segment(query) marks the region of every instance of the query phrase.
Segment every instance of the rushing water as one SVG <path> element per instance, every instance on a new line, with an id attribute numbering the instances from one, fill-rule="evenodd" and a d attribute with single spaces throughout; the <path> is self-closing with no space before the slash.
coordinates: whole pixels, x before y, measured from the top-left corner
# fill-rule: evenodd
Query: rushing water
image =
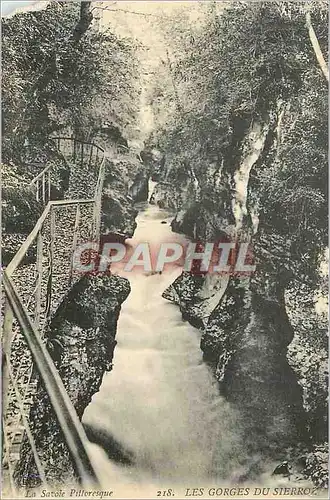
<path id="1" fill-rule="evenodd" d="M 135 459 L 134 466 L 125 471 L 137 478 L 148 477 L 157 482 L 164 481 L 206 480 L 214 469 L 215 453 L 219 446 L 219 419 L 223 405 L 214 379 L 206 365 L 202 361 L 202 353 L 200 349 L 200 332 L 183 320 L 178 307 L 162 298 L 162 293 L 181 271 L 173 269 L 161 274 L 148 275 L 144 272 L 126 273 L 131 285 L 131 292 L 121 309 L 116 338 L 118 342 L 115 350 L 113 371 L 105 375 L 100 389 L 85 412 L 84 421 L 107 432 L 126 448 L 132 451 Z M 165 241 L 172 236 L 169 214 L 155 206 L 147 205 L 140 211 L 133 242 L 146 241 L 153 243 Z M 225 435 L 223 441 L 230 450 L 231 445 Z M 226 434 L 224 421 L 221 427 Z"/>

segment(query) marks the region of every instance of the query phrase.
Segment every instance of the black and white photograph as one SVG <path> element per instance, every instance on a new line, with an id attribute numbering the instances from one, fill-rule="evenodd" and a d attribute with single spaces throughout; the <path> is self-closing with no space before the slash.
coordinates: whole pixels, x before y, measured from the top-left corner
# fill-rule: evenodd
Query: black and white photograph
<path id="1" fill-rule="evenodd" d="M 157 500 L 328 499 L 328 437 L 328 83 L 328 2 L 324 0 L 133 0 L 93 1 L 81 0 L 5 1 L 1 5 L 1 337 L 2 351 L 1 496 L 5 499 Z"/>

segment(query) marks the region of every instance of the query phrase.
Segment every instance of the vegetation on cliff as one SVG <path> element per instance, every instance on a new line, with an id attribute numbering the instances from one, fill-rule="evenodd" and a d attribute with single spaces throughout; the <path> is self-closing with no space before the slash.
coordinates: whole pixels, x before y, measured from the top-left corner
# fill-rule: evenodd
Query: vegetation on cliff
<path id="1" fill-rule="evenodd" d="M 92 138 L 107 120 L 121 127 L 134 120 L 136 110 L 135 99 L 138 94 L 134 82 L 137 72 L 137 64 L 134 56 L 135 46 L 131 40 L 121 39 L 112 33 L 111 28 L 102 31 L 93 21 L 93 13 L 89 5 L 90 23 L 79 36 L 75 36 L 81 20 L 80 3 L 52 1 L 44 10 L 16 15 L 3 21 L 2 45 L 3 55 L 2 63 L 3 75 L 2 79 L 3 119 L 3 159 L 20 158 L 26 146 L 36 141 L 46 140 L 51 132 L 69 128 L 81 137 Z"/>
<path id="2" fill-rule="evenodd" d="M 95 11 L 90 2 L 60 2 L 53 0 L 43 9 L 19 14 L 2 20 L 2 100 L 3 138 L 2 145 L 4 196 L 6 210 L 3 215 L 5 227 L 14 232 L 28 233 L 36 221 L 41 209 L 35 210 L 35 204 L 29 201 L 29 190 L 18 192 L 12 187 L 18 183 L 28 183 L 50 163 L 54 163 L 52 183 L 52 199 L 63 197 L 61 185 L 63 175 L 69 176 L 68 170 L 50 138 L 52 134 L 74 136 L 79 139 L 92 141 L 105 131 L 105 137 L 111 143 L 124 142 L 125 130 L 136 118 L 139 90 L 137 86 L 138 66 L 136 55 L 136 44 L 132 40 L 119 37 L 112 32 L 111 27 L 103 28 L 94 20 Z M 22 206 L 32 208 L 21 213 Z M 26 222 L 24 228 L 19 221 L 23 218 Z M 86 184 L 86 179 L 79 179 Z"/>
<path id="3" fill-rule="evenodd" d="M 174 208 L 177 213 L 171 227 L 199 241 L 218 241 L 222 238 L 251 240 L 259 272 L 243 280 L 234 276 L 222 282 L 184 272 L 163 295 L 180 306 L 184 318 L 202 330 L 201 346 L 205 360 L 213 369 L 223 394 L 238 410 L 244 431 L 242 461 L 249 461 L 239 480 L 256 479 L 264 470 L 262 451 L 274 460 L 303 458 L 303 471 L 319 486 L 326 485 L 325 444 L 327 437 L 327 338 L 323 296 L 326 288 L 320 268 L 327 243 L 327 74 L 323 63 L 327 55 L 327 10 L 322 2 L 235 2 L 223 4 L 211 3 L 200 7 L 200 16 L 192 22 L 185 9 L 172 21 L 159 21 L 169 48 L 161 65 L 148 101 L 155 114 L 155 128 L 141 156 L 149 162 L 159 183 L 152 198 L 161 206 Z M 102 31 L 93 20 L 92 2 L 62 3 L 54 0 L 43 10 L 13 17 L 3 21 L 3 157 L 6 164 L 4 219 L 6 233 L 23 236 L 31 230 L 42 208 L 34 199 L 28 183 L 50 162 L 56 163 L 59 173 L 52 189 L 62 198 L 65 169 L 70 170 L 69 191 L 79 189 L 80 196 L 90 196 L 88 180 L 73 164 L 63 164 L 50 137 L 53 133 L 91 140 L 102 140 L 115 157 L 106 159 L 102 212 L 102 232 L 131 237 L 135 229 L 133 201 L 144 201 L 148 195 L 148 177 L 141 167 L 141 157 L 129 158 L 126 130 L 137 120 L 138 102 L 136 46 L 131 40 L 120 38 L 109 29 Z M 83 279 L 61 303 L 48 328 L 48 346 L 80 417 L 94 392 L 98 390 L 104 371 L 111 369 L 119 307 L 129 291 L 125 280 L 108 277 Z M 69 477 L 73 474 L 55 422 L 49 415 L 49 401 L 40 384 L 31 408 L 34 432 L 43 434 L 39 444 L 47 466 L 52 463 L 54 451 L 62 450 Z M 18 484 L 26 484 L 25 475 L 36 467 L 25 438 L 16 477 Z M 47 471 L 51 480 L 65 480 L 65 470 L 53 471 L 53 465 Z M 42 415 L 49 416 L 46 435 L 42 426 Z M 8 260 L 17 249 L 10 238 Z M 29 266 L 24 279 L 29 283 Z M 85 308 L 90 317 L 80 313 Z"/>
<path id="4" fill-rule="evenodd" d="M 223 170 L 227 172 L 236 168 L 237 160 L 242 153 L 243 139 L 254 121 L 274 123 L 269 132 L 262 156 L 250 175 L 249 185 L 252 201 L 258 204 L 258 211 L 280 238 L 290 239 L 291 269 L 298 278 L 305 278 L 316 270 L 327 240 L 326 190 L 327 186 L 327 125 L 327 85 L 314 53 L 306 25 L 304 2 L 264 2 L 252 6 L 245 2 L 239 2 L 219 14 L 214 10 L 208 13 L 205 24 L 194 29 L 185 19 L 177 26 L 168 28 L 168 36 L 175 40 L 170 73 L 172 84 L 163 96 L 165 104 L 158 114 L 160 125 L 168 101 L 176 103 L 176 114 L 166 115 L 165 130 L 160 127 L 150 142 L 166 152 L 168 168 L 177 177 L 189 177 L 192 169 L 198 178 L 200 189 L 200 206 L 213 198 L 214 182 L 206 178 L 211 164 L 215 171 Z M 327 9 L 317 3 L 312 13 L 313 22 L 323 53 L 327 54 Z M 229 192 L 233 193 L 233 186 L 228 185 Z M 280 137 L 275 137 L 278 125 Z M 274 141 L 280 142 L 274 150 Z"/>

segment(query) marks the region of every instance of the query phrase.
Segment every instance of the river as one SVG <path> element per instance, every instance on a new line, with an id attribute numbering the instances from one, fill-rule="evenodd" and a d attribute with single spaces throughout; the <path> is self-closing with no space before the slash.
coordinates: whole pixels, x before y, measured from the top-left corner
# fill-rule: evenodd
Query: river
<path id="1" fill-rule="evenodd" d="M 221 418 L 224 412 L 224 403 L 218 392 L 217 385 L 207 366 L 202 361 L 202 353 L 200 349 L 200 332 L 188 323 L 183 321 L 178 307 L 162 298 L 162 292 L 182 272 L 178 267 L 169 271 L 151 275 L 144 272 L 120 273 L 129 279 L 131 286 L 131 293 L 123 304 L 119 318 L 116 338 L 118 343 L 115 350 L 113 371 L 105 374 L 99 391 L 93 398 L 84 415 L 84 422 L 107 432 L 126 448 L 132 451 L 134 458 L 134 466 L 123 468 L 114 465 L 116 471 L 120 470 L 131 478 L 165 484 L 173 482 L 206 481 L 214 471 L 219 455 L 219 439 L 222 444 L 222 453 L 232 453 L 232 446 L 225 423 Z M 171 218 L 167 212 L 152 205 L 146 204 L 141 206 L 137 221 L 137 228 L 131 243 L 147 241 L 152 244 L 173 238 L 170 223 Z M 220 422 L 223 434 L 220 438 Z"/>

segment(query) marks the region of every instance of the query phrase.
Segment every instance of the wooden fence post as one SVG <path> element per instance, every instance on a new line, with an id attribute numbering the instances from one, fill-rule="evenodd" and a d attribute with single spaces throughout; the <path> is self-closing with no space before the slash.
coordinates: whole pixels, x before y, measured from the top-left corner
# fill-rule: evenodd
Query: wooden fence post
<path id="1" fill-rule="evenodd" d="M 42 178 L 42 199 L 43 203 L 45 203 L 46 197 L 46 177 L 45 173 L 43 173 Z"/>
<path id="2" fill-rule="evenodd" d="M 11 350 L 11 346 L 13 335 L 13 318 L 14 320 L 13 312 L 10 306 L 8 299 L 6 297 L 5 305 L 3 325 L 2 336 L 2 413 L 5 418 L 8 405 L 9 381 L 10 380 L 9 371 L 9 366 Z"/>
<path id="3" fill-rule="evenodd" d="M 90 166 L 92 159 L 93 149 L 93 145 L 90 145 L 90 152 L 88 164 L 88 168 L 89 170 Z"/>
<path id="4" fill-rule="evenodd" d="M 81 142 L 81 167 L 83 167 L 84 159 L 84 144 L 85 143 Z"/>
<path id="5" fill-rule="evenodd" d="M 37 238 L 37 260 L 36 267 L 37 277 L 37 281 L 35 297 L 35 311 L 34 322 L 38 331 L 40 327 L 41 302 L 42 292 L 42 273 L 43 267 L 42 263 L 43 257 L 43 242 L 42 233 L 40 229 Z"/>
<path id="6" fill-rule="evenodd" d="M 54 259 L 55 237 L 56 225 L 55 214 L 55 210 L 54 206 L 51 206 L 50 213 L 50 235 L 49 258 L 49 273 L 47 285 L 46 311 L 46 317 L 48 320 L 51 314 L 52 291 L 53 273 Z"/>
<path id="7" fill-rule="evenodd" d="M 69 281 L 69 285 L 71 285 L 73 277 L 74 256 L 74 253 L 76 249 L 77 245 L 78 237 L 78 233 L 81 215 L 80 209 L 80 205 L 78 204 L 77 203 L 75 222 L 73 234 L 72 249 L 71 261 L 70 270 Z"/>
<path id="8" fill-rule="evenodd" d="M 39 201 L 39 179 L 37 179 L 36 184 L 36 201 Z"/>
<path id="9" fill-rule="evenodd" d="M 48 200 L 46 201 L 50 201 L 51 195 L 51 167 L 48 171 Z"/>

